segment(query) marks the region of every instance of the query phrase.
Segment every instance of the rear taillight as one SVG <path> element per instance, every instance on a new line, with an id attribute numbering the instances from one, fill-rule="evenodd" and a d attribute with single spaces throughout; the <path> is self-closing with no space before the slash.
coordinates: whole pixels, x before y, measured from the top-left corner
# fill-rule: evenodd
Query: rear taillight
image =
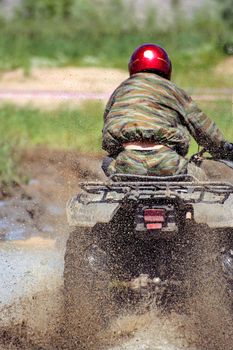
<path id="1" fill-rule="evenodd" d="M 161 229 L 165 220 L 165 209 L 159 209 L 155 208 L 157 209 L 145 209 L 144 212 L 144 221 L 148 230 L 154 230 Z"/>

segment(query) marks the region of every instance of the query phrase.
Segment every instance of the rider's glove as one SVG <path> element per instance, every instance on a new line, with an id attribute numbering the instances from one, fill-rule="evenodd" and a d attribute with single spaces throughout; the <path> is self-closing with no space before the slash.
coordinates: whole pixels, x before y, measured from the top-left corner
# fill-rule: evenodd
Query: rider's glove
<path id="1" fill-rule="evenodd" d="M 220 158 L 225 159 L 232 161 L 233 161 L 233 144 L 231 143 L 225 142 L 225 143 L 222 148 L 219 152 L 220 154 Z"/>

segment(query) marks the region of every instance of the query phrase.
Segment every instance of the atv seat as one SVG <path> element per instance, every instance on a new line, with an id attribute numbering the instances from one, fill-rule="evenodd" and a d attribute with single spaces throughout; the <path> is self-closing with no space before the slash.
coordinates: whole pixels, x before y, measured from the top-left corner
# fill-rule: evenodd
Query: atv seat
<path id="1" fill-rule="evenodd" d="M 113 182 L 124 181 L 133 181 L 138 182 L 136 181 L 156 182 L 191 182 L 197 180 L 192 176 L 187 174 L 183 174 L 170 176 L 153 176 L 128 174 L 124 174 L 118 173 L 110 176 L 110 180 L 115 181 Z"/>

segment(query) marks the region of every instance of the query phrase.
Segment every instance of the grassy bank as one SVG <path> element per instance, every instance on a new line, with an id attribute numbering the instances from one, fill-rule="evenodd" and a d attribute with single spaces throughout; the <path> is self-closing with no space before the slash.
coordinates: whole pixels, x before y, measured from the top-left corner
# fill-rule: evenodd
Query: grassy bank
<path id="1" fill-rule="evenodd" d="M 51 148 L 64 149 L 76 149 L 82 152 L 95 152 L 100 148 L 102 120 L 103 108 L 102 104 L 88 102 L 78 109 L 70 109 L 66 107 L 53 111 L 42 111 L 38 109 L 30 108 L 18 108 L 10 105 L 0 108 L 0 132 L 6 140 L 19 144 L 21 148 L 24 147 L 46 146 Z"/>
<path id="2" fill-rule="evenodd" d="M 70 110 L 66 108 L 51 112 L 38 110 L 33 108 L 19 108 L 9 105 L 0 108 L 0 132 L 1 136 L 0 147 L 0 191 L 2 183 L 4 188 L 13 182 L 20 182 L 26 177 L 20 166 L 25 149 L 32 149 L 38 146 L 44 146 L 48 148 L 61 150 L 74 149 L 84 153 L 100 152 L 103 105 L 99 104 L 88 103 L 83 105 L 81 109 Z"/>
<path id="3" fill-rule="evenodd" d="M 19 108 L 9 105 L 0 108 L 0 130 L 1 136 L 0 163 L 0 177 L 1 181 L 9 182 L 13 180 L 18 180 L 18 166 L 23 155 L 23 149 L 32 148 L 39 146 L 44 146 L 53 149 L 72 149 L 84 153 L 99 153 L 101 150 L 101 132 L 103 124 L 102 118 L 103 110 L 103 105 L 99 103 L 85 103 L 78 109 L 74 109 L 62 108 L 55 111 L 43 111 L 31 108 Z M 216 101 L 216 102 L 201 103 L 200 105 L 205 112 L 212 118 L 213 118 L 228 140 L 233 141 L 233 131 L 230 127 L 232 119 L 231 102 Z M 197 147 L 193 141 L 190 150 L 190 154 L 196 152 Z"/>

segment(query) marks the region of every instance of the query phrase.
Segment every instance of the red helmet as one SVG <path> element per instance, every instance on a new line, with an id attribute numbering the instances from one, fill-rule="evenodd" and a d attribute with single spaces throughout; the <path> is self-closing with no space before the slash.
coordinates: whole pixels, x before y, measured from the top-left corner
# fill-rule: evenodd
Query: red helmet
<path id="1" fill-rule="evenodd" d="M 161 47 L 157 45 L 153 44 L 144 44 L 136 48 L 131 57 L 128 65 L 130 76 L 136 73 L 144 71 L 156 71 L 154 72 L 169 80 L 171 76 L 172 67 L 171 62 L 166 51 Z"/>

